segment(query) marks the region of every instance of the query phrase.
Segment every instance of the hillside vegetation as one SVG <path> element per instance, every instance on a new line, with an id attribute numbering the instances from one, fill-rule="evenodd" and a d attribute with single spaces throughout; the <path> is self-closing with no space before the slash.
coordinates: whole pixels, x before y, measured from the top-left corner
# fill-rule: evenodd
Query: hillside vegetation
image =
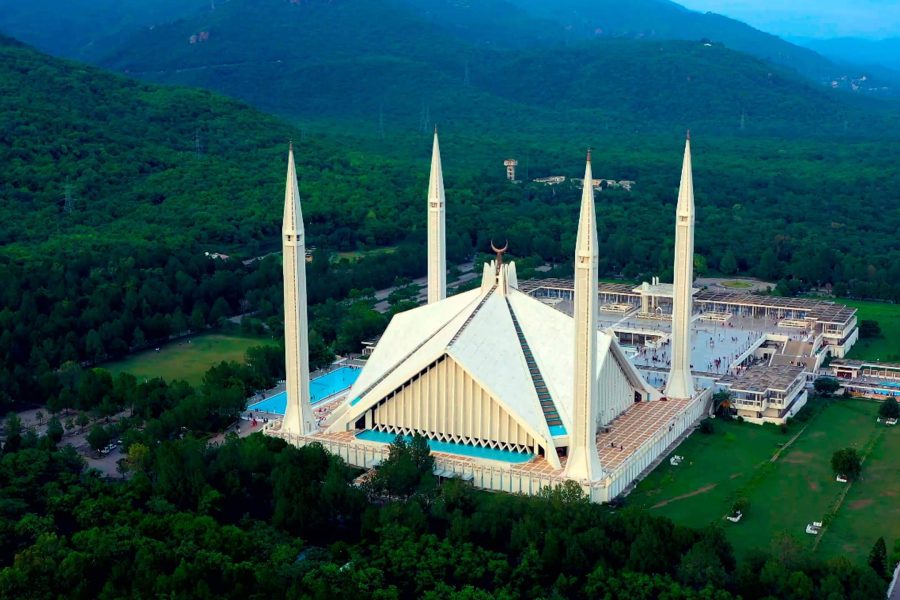
<path id="1" fill-rule="evenodd" d="M 105 49 L 125 41 L 132 34 L 141 28 L 169 22 L 195 13 L 212 5 L 208 0 L 30 0 L 26 1 L 12 1 L 0 3 L 0 30 L 54 55 L 88 60 Z"/>
<path id="2" fill-rule="evenodd" d="M 234 0 L 216 10 L 142 32 L 111 52 L 100 64 L 153 81 L 206 87 L 240 98 L 268 111 L 305 120 L 328 118 L 387 121 L 390 128 L 417 129 L 429 118 L 498 134 L 509 130 L 539 132 L 576 126 L 584 130 L 648 131 L 687 127 L 716 133 L 737 130 L 744 114 L 744 126 L 753 132 L 811 134 L 852 132 L 876 137 L 896 128 L 896 118 L 879 103 L 860 104 L 859 99 L 814 85 L 796 72 L 730 49 L 718 43 L 625 39 L 578 40 L 566 49 L 548 27 L 547 40 L 540 39 L 541 21 L 524 28 L 521 10 L 510 23 L 500 22 L 496 2 L 463 11 L 462 5 L 431 2 L 417 9 L 399 0 L 369 0 L 313 1 L 296 4 L 278 0 Z M 509 38 L 532 41 L 519 49 Z"/>

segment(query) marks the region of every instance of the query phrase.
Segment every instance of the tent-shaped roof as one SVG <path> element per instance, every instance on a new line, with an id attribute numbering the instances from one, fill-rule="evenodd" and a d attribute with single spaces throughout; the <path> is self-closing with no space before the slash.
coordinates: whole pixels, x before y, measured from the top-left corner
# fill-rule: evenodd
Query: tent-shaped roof
<path id="1" fill-rule="evenodd" d="M 368 410 L 445 355 L 455 360 L 521 424 L 552 448 L 552 438 L 572 430 L 574 321 L 571 317 L 501 282 L 493 286 L 489 285 L 398 314 L 392 320 L 342 406 L 333 413 L 328 430 L 333 432 L 349 429 Z M 619 365 L 632 386 L 649 392 L 650 388 L 616 345 L 612 334 L 598 331 L 598 374 L 612 362 Z"/>

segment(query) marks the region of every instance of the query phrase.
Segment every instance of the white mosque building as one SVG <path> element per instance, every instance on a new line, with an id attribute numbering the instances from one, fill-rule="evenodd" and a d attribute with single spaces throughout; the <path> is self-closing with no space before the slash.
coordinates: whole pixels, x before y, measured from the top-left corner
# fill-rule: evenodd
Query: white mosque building
<path id="1" fill-rule="evenodd" d="M 607 502 L 621 493 L 660 457 L 702 414 L 709 392 L 695 391 L 689 366 L 694 212 L 689 139 L 686 145 L 677 212 L 673 324 L 673 358 L 665 396 L 648 384 L 623 351 L 612 332 L 598 330 L 598 241 L 590 152 L 587 159 L 575 252 L 574 316 L 567 315 L 518 290 L 515 262 L 503 262 L 503 248 L 483 269 L 481 287 L 446 298 L 445 201 L 438 138 L 435 132 L 428 198 L 428 304 L 394 316 L 345 400 L 318 426 L 310 408 L 303 226 L 292 151 L 289 160 L 283 229 L 288 403 L 284 420 L 267 431 L 297 445 L 317 442 L 355 466 L 371 469 L 387 456 L 389 442 L 397 435 L 421 434 L 430 440 L 439 476 L 462 478 L 483 489 L 531 494 L 566 481 L 576 481 L 593 501 Z"/>

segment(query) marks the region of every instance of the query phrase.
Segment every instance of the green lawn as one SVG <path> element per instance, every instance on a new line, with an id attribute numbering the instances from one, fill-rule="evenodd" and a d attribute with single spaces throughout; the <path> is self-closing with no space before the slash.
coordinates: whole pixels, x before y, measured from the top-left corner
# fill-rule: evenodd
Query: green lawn
<path id="1" fill-rule="evenodd" d="M 647 477 L 628 498 L 628 503 L 688 526 L 700 527 L 711 523 L 722 524 L 737 553 L 744 554 L 752 548 L 769 548 L 773 539 L 783 532 L 793 534 L 800 543 L 812 550 L 817 538 L 804 532 L 807 522 L 824 520 L 835 508 L 846 486 L 836 482 L 830 468 L 830 458 L 835 449 L 851 446 L 861 450 L 874 447 L 864 466 L 864 478 L 853 485 L 838 509 L 833 522 L 823 533 L 816 552 L 824 556 L 840 554 L 862 561 L 879 535 L 884 535 L 889 548 L 900 535 L 900 479 L 895 460 L 900 442 L 900 429 L 889 429 L 874 422 L 878 404 L 859 400 L 844 400 L 830 405 L 809 421 L 809 426 L 772 462 L 776 452 L 803 429 L 803 423 L 794 423 L 786 435 L 773 426 L 715 422 L 716 434 L 706 435 L 696 432 L 674 452 L 686 458 L 680 467 L 672 467 L 666 461 Z M 747 497 L 750 507 L 741 523 L 732 524 L 722 520 L 737 496 Z"/>
<path id="2" fill-rule="evenodd" d="M 345 258 L 349 260 L 354 261 L 364 257 L 385 254 L 391 254 L 396 252 L 396 246 L 385 246 L 387 247 L 375 248 L 367 250 L 349 251 L 336 253 L 338 258 Z"/>
<path id="3" fill-rule="evenodd" d="M 900 361 L 900 305 L 886 303 L 862 301 L 847 299 L 838 299 L 838 301 L 858 309 L 857 317 L 859 321 L 866 320 L 873 320 L 878 322 L 882 333 L 882 337 L 871 339 L 860 339 L 854 346 L 849 354 L 849 358 L 865 360 Z"/>
<path id="4" fill-rule="evenodd" d="M 265 344 L 274 345 L 274 341 L 270 339 L 232 334 L 210 333 L 192 337 L 189 344 L 187 338 L 161 346 L 160 352 L 150 350 L 138 353 L 121 360 L 103 365 L 113 373 L 128 372 L 136 376 L 140 381 L 146 378 L 159 377 L 169 380 L 182 379 L 194 385 L 199 384 L 204 374 L 212 365 L 229 360 L 243 362 L 246 350 L 251 347 Z"/>
<path id="5" fill-rule="evenodd" d="M 724 281 L 720 283 L 723 287 L 735 289 L 747 289 L 751 288 L 755 285 L 751 282 L 740 280 L 733 280 L 729 281 Z"/>

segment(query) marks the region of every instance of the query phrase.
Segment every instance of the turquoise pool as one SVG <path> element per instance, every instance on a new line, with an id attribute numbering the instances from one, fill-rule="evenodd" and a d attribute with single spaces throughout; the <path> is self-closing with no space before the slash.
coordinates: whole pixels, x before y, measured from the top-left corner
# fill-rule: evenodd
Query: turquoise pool
<path id="1" fill-rule="evenodd" d="M 311 403 L 315 404 L 327 398 L 350 388 L 361 373 L 361 369 L 353 367 L 342 367 L 310 381 L 310 389 Z M 287 399 L 287 392 L 282 392 L 247 407 L 251 410 L 283 415 L 285 411 Z"/>
<path id="2" fill-rule="evenodd" d="M 434 451 L 477 458 L 487 459 L 511 463 L 523 463 L 529 461 L 533 456 L 532 454 L 512 451 L 472 446 L 456 443 L 428 440 L 429 447 Z M 360 440 L 384 443 L 392 443 L 397 435 L 384 432 L 371 430 L 364 430 L 355 436 Z M 408 441 L 412 440 L 411 436 L 403 436 Z"/>

